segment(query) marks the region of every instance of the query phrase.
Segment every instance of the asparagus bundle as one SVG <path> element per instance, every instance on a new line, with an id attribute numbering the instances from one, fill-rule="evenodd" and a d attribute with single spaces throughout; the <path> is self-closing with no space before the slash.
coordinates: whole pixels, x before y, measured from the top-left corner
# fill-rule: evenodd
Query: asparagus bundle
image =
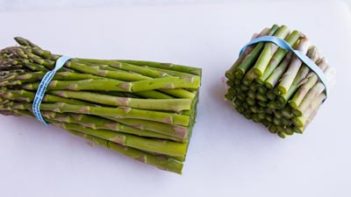
<path id="1" fill-rule="evenodd" d="M 295 133 L 302 133 L 313 118 L 326 97 L 325 87 L 316 74 L 309 69 L 309 67 L 290 51 L 285 50 L 270 42 L 262 43 L 257 44 L 247 47 L 233 65 L 226 73 L 227 83 L 229 88 L 225 96 L 234 106 L 235 109 L 249 119 L 263 124 L 268 128 L 270 132 L 278 134 L 282 138 Z M 324 73 L 328 81 L 332 79 L 334 71 L 327 63 L 325 59 L 319 54 L 316 47 L 310 44 L 308 38 L 297 30 L 289 31 L 286 26 L 273 25 L 272 27 L 263 29 L 259 34 L 255 34 L 253 38 L 264 36 L 274 36 L 284 40 L 295 49 L 307 55 Z"/>
<path id="2" fill-rule="evenodd" d="M 42 115 L 48 123 L 58 126 L 74 134 L 140 161 L 172 172 L 181 173 L 195 119 L 202 69 L 174 64 L 128 60 L 108 60 L 73 58 L 64 65 L 57 73 L 49 85 L 44 97 L 40 108 Z M 46 73 L 54 68 L 56 61 L 60 56 L 43 49 L 24 38 L 16 37 L 15 39 L 19 45 L 0 50 L 0 113 L 5 115 L 32 116 L 32 103 L 41 80 Z"/>

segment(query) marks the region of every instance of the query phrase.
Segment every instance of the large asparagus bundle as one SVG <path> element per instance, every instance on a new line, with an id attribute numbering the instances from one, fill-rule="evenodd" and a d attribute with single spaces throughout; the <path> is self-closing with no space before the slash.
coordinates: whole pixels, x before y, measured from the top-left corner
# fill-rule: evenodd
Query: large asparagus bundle
<path id="1" fill-rule="evenodd" d="M 326 97 L 326 86 L 320 81 L 320 77 L 314 72 L 302 61 L 290 51 L 281 48 L 271 42 L 261 42 L 246 48 L 233 65 L 226 73 L 227 81 L 229 88 L 225 98 L 232 102 L 236 110 L 242 114 L 247 118 L 257 122 L 263 123 L 272 133 L 276 133 L 282 138 L 295 133 L 302 133 L 306 127 L 313 118 Z M 273 36 L 284 40 L 295 49 L 308 56 L 319 68 L 324 73 L 328 80 L 332 79 L 333 69 L 329 67 L 326 61 L 318 52 L 316 47 L 311 45 L 307 37 L 298 31 L 289 31 L 286 26 L 273 25 L 271 28 L 265 28 L 259 33 L 254 35 L 252 39 L 264 36 Z"/>
<path id="2" fill-rule="evenodd" d="M 70 132 L 113 150 L 140 161 L 171 172 L 181 173 L 195 119 L 201 76 L 201 69 L 197 68 L 165 63 L 127 60 L 108 60 L 73 58 L 65 64 L 63 68 L 58 71 L 49 85 L 40 108 L 42 115 L 48 123 L 61 127 Z M 9 47 L 0 51 L 0 113 L 7 115 L 20 115 L 33 116 L 32 109 L 32 103 L 41 80 L 46 72 L 53 69 L 56 61 L 60 56 L 43 49 L 24 38 L 14 38 L 20 46 Z"/>

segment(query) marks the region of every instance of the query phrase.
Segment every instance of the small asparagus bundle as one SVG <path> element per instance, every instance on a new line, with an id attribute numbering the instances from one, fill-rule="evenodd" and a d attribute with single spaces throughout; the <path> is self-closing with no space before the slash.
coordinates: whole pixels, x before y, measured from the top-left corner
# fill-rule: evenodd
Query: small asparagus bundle
<path id="1" fill-rule="evenodd" d="M 186 66 L 164 63 L 128 60 L 108 60 L 73 58 L 68 61 L 57 73 L 49 85 L 44 97 L 40 108 L 42 115 L 47 122 L 65 129 L 71 133 L 140 161 L 171 172 L 181 173 L 195 119 L 201 78 L 201 69 Z M 6 115 L 29 116 L 33 117 L 32 106 L 40 81 L 46 73 L 54 68 L 56 61 L 60 56 L 43 49 L 24 38 L 16 37 L 15 39 L 19 45 L 0 50 L 0 113 Z"/>
<path id="2" fill-rule="evenodd" d="M 325 87 L 316 74 L 296 56 L 291 52 L 277 46 L 273 43 L 269 42 L 265 43 L 261 42 L 245 49 L 238 59 L 226 73 L 228 88 L 225 98 L 231 102 L 236 110 L 242 114 L 247 118 L 263 124 L 273 133 L 275 133 L 284 138 L 295 133 L 302 133 L 313 118 L 326 97 Z M 290 32 L 286 26 L 273 25 L 272 27 L 263 29 L 259 34 L 255 34 L 253 38 L 264 36 L 274 36 L 284 40 L 295 49 L 305 54 L 317 65 L 327 78 L 327 81 L 333 80 L 334 75 L 334 71 L 319 54 L 316 47 L 310 44 L 306 36 L 295 30 Z"/>

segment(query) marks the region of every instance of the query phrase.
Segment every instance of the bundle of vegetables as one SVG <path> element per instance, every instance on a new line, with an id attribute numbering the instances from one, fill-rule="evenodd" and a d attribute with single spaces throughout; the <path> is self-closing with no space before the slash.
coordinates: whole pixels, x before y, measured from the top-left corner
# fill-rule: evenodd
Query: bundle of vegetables
<path id="1" fill-rule="evenodd" d="M 108 60 L 73 58 L 67 62 L 57 73 L 49 85 L 40 108 L 42 115 L 48 123 L 55 125 L 95 143 L 106 147 L 147 164 L 172 172 L 181 173 L 195 119 L 201 76 L 201 69 L 197 68 L 173 64 L 130 60 Z M 41 80 L 46 73 L 54 68 L 56 60 L 61 56 L 42 49 L 25 38 L 16 37 L 19 46 L 9 47 L 0 51 L 0 113 L 7 115 L 20 115 L 33 116 L 32 109 L 32 103 Z"/>
<path id="2" fill-rule="evenodd" d="M 326 86 L 320 81 L 320 77 L 308 67 L 309 66 L 290 51 L 279 47 L 275 43 L 269 42 L 259 42 L 244 49 L 234 65 L 226 72 L 227 83 L 229 87 L 228 91 L 225 96 L 227 100 L 231 101 L 237 111 L 253 121 L 263 123 L 272 133 L 276 133 L 282 138 L 295 133 L 302 133 L 306 127 L 316 114 L 320 106 L 326 97 Z M 254 35 L 253 39 L 264 36 L 273 36 L 285 40 L 290 46 L 304 54 L 318 66 L 329 82 L 333 76 L 334 70 L 328 65 L 326 61 L 318 52 L 316 47 L 310 44 L 308 38 L 301 33 L 295 30 L 290 32 L 286 26 L 273 25 L 271 28 L 265 28 L 259 33 Z"/>

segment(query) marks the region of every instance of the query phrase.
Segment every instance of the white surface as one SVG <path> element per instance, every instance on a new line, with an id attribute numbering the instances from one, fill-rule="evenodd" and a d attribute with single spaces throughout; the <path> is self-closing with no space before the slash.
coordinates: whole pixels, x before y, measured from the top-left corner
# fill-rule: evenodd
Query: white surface
<path id="1" fill-rule="evenodd" d="M 223 2 L 243 2 L 247 1 L 254 2 L 258 2 L 262 0 L 215 0 L 217 1 L 209 0 L 73 0 L 75 1 L 69 0 L 0 0 L 0 11 L 4 11 L 33 10 L 58 9 L 74 8 L 91 7 L 99 7 L 122 6 L 147 5 L 160 5 L 191 4 L 214 3 Z M 294 0 L 294 2 L 300 1 L 301 2 L 313 2 L 318 3 L 326 0 Z M 264 0 L 269 2 L 290 1 L 288 0 Z M 351 3 L 351 0 L 337 0 L 346 2 L 350 7 Z"/>
<path id="2" fill-rule="evenodd" d="M 73 56 L 104 58 L 123 58 L 156 60 L 203 67 L 203 81 L 197 121 L 182 176 L 159 170 L 140 163 L 103 148 L 90 146 L 85 141 L 53 127 L 46 127 L 32 120 L 13 117 L 0 116 L 0 134 L 2 141 L 0 145 L 0 196 L 8 197 L 27 196 L 145 196 L 328 196 L 350 196 L 351 171 L 349 114 L 351 110 L 349 102 L 351 83 L 350 74 L 351 28 L 351 17 L 345 5 L 341 3 L 248 3 L 232 4 L 177 6 L 148 6 L 100 9 L 88 9 L 42 12 L 0 13 L 1 35 L 0 48 L 14 44 L 12 37 L 16 35 L 27 37 L 44 47 L 53 51 Z M 290 27 L 299 29 L 309 36 L 338 71 L 337 86 L 304 135 L 296 135 L 284 140 L 270 134 L 261 126 L 245 119 L 232 109 L 223 99 L 224 92 L 223 75 L 233 62 L 241 46 L 245 44 L 253 33 L 273 23 L 286 24 Z"/>
<path id="3" fill-rule="evenodd" d="M 212 3 L 225 2 L 240 2 L 245 1 L 256 2 L 262 0 L 215 0 L 217 1 L 209 0 L 73 0 L 75 1 L 69 0 L 0 0 L 0 11 L 4 11 L 33 10 L 56 9 L 76 8 L 89 7 L 102 7 L 117 6 L 121 6 L 148 5 L 164 5 L 185 4 L 189 5 L 190 4 Z M 312 1 L 318 3 L 325 0 L 294 0 L 294 2 L 300 1 L 305 2 L 307 1 L 312 2 Z M 286 1 L 290 1 L 288 0 L 264 0 L 269 2 Z M 351 4 L 351 0 L 338 0 L 348 3 L 349 7 Z"/>

